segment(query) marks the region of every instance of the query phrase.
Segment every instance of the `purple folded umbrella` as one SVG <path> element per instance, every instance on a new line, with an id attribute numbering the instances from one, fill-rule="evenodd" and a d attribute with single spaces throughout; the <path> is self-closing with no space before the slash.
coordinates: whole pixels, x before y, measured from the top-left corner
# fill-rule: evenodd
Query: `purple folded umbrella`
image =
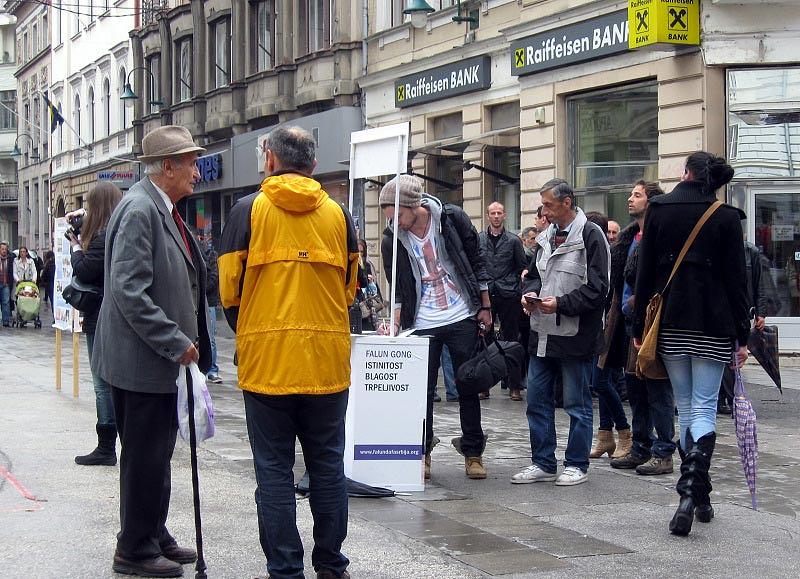
<path id="1" fill-rule="evenodd" d="M 741 372 L 737 368 L 735 385 L 733 417 L 740 456 L 744 472 L 751 496 L 752 508 L 757 511 L 756 490 L 756 482 L 758 455 L 758 449 L 756 427 L 756 414 L 745 390 Z"/>

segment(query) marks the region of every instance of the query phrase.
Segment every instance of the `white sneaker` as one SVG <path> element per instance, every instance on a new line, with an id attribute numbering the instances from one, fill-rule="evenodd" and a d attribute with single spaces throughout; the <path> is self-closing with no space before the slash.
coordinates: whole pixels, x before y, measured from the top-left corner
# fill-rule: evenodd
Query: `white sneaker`
<path id="1" fill-rule="evenodd" d="M 588 479 L 588 474 L 584 472 L 577 467 L 571 467 L 573 466 L 565 468 L 561 475 L 559 475 L 555 482 L 556 486 L 574 486 L 586 482 Z"/>
<path id="2" fill-rule="evenodd" d="M 531 465 L 520 472 L 512 476 L 510 482 L 513 484 L 523 484 L 541 482 L 551 482 L 556 480 L 556 474 L 547 473 L 535 465 Z"/>

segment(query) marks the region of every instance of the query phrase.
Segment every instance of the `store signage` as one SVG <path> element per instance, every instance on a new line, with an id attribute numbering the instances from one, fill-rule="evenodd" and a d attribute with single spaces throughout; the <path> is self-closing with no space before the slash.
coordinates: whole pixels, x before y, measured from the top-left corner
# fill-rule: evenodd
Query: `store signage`
<path id="1" fill-rule="evenodd" d="M 196 164 L 200 173 L 200 178 L 197 183 L 206 183 L 218 180 L 222 175 L 222 158 L 220 154 L 212 154 L 197 158 Z"/>
<path id="2" fill-rule="evenodd" d="M 134 171 L 120 171 L 109 170 L 105 171 L 101 171 L 97 173 L 97 177 L 98 181 L 109 181 L 115 184 L 121 189 L 126 190 L 133 186 L 136 181 L 136 177 Z"/>
<path id="3" fill-rule="evenodd" d="M 688 45 L 700 45 L 700 0 L 629 0 L 628 13 L 628 18 L 630 30 L 629 47 L 633 49 L 659 44 Z"/>
<path id="4" fill-rule="evenodd" d="M 628 11 L 622 10 L 610 14 L 555 29 L 528 37 L 512 43 L 510 51 L 512 75 L 519 76 L 535 73 L 604 57 L 628 51 Z"/>
<path id="5" fill-rule="evenodd" d="M 395 107 L 403 108 L 489 88 L 491 84 L 491 58 L 487 56 L 479 56 L 442 66 L 404 77 L 395 81 Z"/>

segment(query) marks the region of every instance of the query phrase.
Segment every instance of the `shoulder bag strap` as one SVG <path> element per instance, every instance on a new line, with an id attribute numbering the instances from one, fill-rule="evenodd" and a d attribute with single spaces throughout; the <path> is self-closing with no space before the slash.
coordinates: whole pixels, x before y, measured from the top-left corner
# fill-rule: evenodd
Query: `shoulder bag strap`
<path id="1" fill-rule="evenodd" d="M 702 228 L 714 212 L 722 205 L 721 201 L 717 200 L 709 207 L 697 222 L 683 246 L 681 251 L 674 265 L 670 275 L 662 293 L 666 290 L 672 280 L 684 258 Z"/>

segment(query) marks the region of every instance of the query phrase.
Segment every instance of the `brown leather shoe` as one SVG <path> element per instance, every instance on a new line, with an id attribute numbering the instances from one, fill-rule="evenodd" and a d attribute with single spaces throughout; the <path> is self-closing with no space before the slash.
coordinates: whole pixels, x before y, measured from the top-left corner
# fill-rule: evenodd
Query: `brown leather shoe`
<path id="1" fill-rule="evenodd" d="M 183 577 L 183 567 L 178 563 L 170 560 L 163 556 L 159 556 L 145 559 L 127 559 L 115 553 L 112 567 L 113 571 L 119 574 L 161 578 L 164 577 Z"/>
<path id="2" fill-rule="evenodd" d="M 197 559 L 197 554 L 194 549 L 186 547 L 181 547 L 176 543 L 166 547 L 162 547 L 162 552 L 163 556 L 172 561 L 182 564 L 189 564 L 194 563 Z"/>
<path id="3" fill-rule="evenodd" d="M 510 394 L 509 396 L 511 400 L 516 401 L 522 401 L 522 397 L 521 392 L 519 389 L 512 389 L 510 390 Z"/>

